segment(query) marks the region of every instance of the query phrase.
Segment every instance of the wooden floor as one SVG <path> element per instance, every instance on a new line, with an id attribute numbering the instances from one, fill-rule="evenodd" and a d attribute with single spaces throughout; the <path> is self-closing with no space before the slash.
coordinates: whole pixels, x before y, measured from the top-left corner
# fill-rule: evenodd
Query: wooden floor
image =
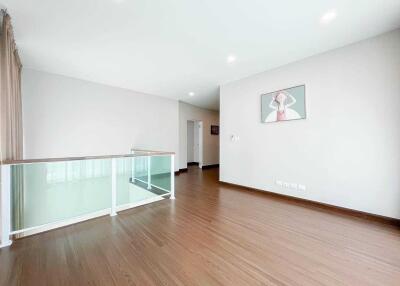
<path id="1" fill-rule="evenodd" d="M 15 241 L 10 248 L 0 250 L 0 285 L 195 285 L 400 285 L 400 229 L 395 226 L 372 222 L 313 207 L 307 207 L 302 203 L 290 202 L 264 194 L 218 183 L 218 168 L 202 171 L 193 166 L 188 172 L 176 177 L 177 197 L 175 201 L 165 200 L 123 212 L 112 218 L 108 216 Z"/>

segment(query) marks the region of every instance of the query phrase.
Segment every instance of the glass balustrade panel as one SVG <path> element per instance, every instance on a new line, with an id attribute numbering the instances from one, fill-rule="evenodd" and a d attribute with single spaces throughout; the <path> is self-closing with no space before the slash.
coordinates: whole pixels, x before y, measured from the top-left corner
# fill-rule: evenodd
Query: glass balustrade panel
<path id="1" fill-rule="evenodd" d="M 87 160 L 56 162 L 37 163 L 16 165 L 11 165 L 11 187 L 12 231 L 15 231 L 73 218 L 107 209 L 111 207 L 111 159 L 97 159 L 95 160 Z"/>

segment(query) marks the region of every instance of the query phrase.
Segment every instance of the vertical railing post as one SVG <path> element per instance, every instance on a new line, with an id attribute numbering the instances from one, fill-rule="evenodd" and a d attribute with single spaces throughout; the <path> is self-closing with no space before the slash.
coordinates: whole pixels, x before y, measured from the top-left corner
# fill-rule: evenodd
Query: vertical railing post
<path id="1" fill-rule="evenodd" d="M 171 164 L 170 168 L 171 174 L 171 192 L 170 199 L 174 200 L 175 198 L 175 177 L 174 156 L 176 155 L 172 154 L 171 157 Z"/>
<path id="2" fill-rule="evenodd" d="M 135 157 L 132 157 L 131 160 L 131 180 L 134 185 L 135 182 Z"/>
<path id="3" fill-rule="evenodd" d="M 0 200 L 1 206 L 0 204 L 1 226 L 1 237 L 0 248 L 8 246 L 12 244 L 12 241 L 10 240 L 11 224 L 11 170 L 10 165 L 1 165 L 1 187 Z"/>
<path id="4" fill-rule="evenodd" d="M 117 193 L 116 195 L 117 189 L 117 165 L 116 158 L 112 158 L 111 161 L 111 173 L 112 171 L 111 178 L 111 187 L 112 185 L 111 192 L 111 209 L 110 216 L 115 216 L 117 215 L 116 208 L 116 201 Z"/>
<path id="5" fill-rule="evenodd" d="M 149 155 L 148 154 L 147 161 L 148 172 L 147 177 L 148 177 L 147 180 L 147 189 L 151 189 L 151 156 Z"/>

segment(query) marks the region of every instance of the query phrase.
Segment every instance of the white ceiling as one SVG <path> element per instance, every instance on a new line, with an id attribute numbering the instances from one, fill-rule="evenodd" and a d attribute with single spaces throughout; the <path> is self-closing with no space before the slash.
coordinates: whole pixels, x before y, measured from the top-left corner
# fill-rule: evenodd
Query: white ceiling
<path id="1" fill-rule="evenodd" d="M 0 0 L 12 16 L 15 34 L 24 66 L 31 68 L 156 95 L 177 99 L 210 109 L 219 109 L 218 88 L 220 84 L 247 76 L 389 31 L 400 26 L 400 0 L 394 0 L 243 0 L 43 0 L 39 1 L 19 0 Z M 336 9 L 338 18 L 328 25 L 320 25 L 320 16 L 331 9 Z M 229 54 L 236 54 L 237 62 L 228 65 L 226 59 Z M 187 96 L 190 91 L 196 92 L 194 97 Z"/>

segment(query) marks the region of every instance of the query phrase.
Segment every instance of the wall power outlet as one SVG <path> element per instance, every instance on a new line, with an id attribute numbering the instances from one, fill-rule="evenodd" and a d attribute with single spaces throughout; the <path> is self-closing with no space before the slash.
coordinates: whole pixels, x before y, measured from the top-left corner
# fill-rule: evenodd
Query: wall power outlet
<path id="1" fill-rule="evenodd" d="M 306 190 L 306 186 L 301 184 L 299 184 L 298 187 L 299 190 L 305 191 Z"/>
<path id="2" fill-rule="evenodd" d="M 284 188 L 286 188 L 296 190 L 300 190 L 304 191 L 306 190 L 306 186 L 302 184 L 293 183 L 287 182 L 281 180 L 277 180 L 276 179 L 275 184 Z"/>

